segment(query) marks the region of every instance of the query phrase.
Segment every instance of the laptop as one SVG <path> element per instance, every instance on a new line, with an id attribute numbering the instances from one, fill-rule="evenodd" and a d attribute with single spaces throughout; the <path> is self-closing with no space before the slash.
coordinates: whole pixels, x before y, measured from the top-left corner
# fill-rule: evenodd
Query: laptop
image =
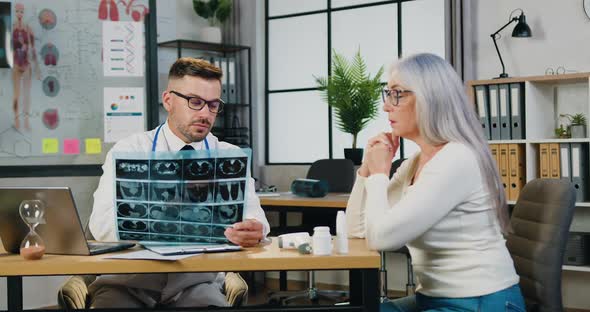
<path id="1" fill-rule="evenodd" d="M 12 253 L 19 253 L 21 242 L 28 232 L 28 227 L 21 218 L 19 212 L 20 203 L 24 200 L 37 199 L 43 201 L 45 205 L 44 224 L 39 224 L 35 230 L 42 238 L 46 246 L 46 254 L 76 255 L 94 255 L 127 249 L 133 247 L 135 243 L 125 242 L 90 242 L 86 240 L 73 197 L 69 187 L 0 187 L 0 237 L 5 250 Z"/>

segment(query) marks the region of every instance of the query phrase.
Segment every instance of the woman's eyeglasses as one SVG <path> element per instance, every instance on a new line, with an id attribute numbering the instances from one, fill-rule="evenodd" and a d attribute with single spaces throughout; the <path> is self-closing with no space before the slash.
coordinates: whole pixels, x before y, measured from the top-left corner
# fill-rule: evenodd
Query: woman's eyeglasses
<path id="1" fill-rule="evenodd" d="M 382 98 L 385 103 L 390 105 L 397 106 L 399 105 L 399 102 L 400 98 L 404 97 L 404 93 L 412 92 L 414 91 L 408 90 L 390 89 L 386 87 L 385 86 L 382 90 Z"/>

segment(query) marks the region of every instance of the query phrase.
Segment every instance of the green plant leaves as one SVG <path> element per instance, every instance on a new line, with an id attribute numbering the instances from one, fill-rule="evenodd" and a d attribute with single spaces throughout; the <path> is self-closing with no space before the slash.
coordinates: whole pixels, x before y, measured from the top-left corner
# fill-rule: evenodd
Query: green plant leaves
<path id="1" fill-rule="evenodd" d="M 332 107 L 337 118 L 336 123 L 337 127 L 342 131 L 353 135 L 353 148 L 356 148 L 356 142 L 358 133 L 366 127 L 370 121 L 377 117 L 379 109 L 379 100 L 382 87 L 380 82 L 383 71 L 383 67 L 381 67 L 375 76 L 371 77 L 367 70 L 367 66 L 360 54 L 360 48 L 350 62 L 343 56 L 335 51 L 333 51 L 332 64 L 332 74 L 328 77 L 314 77 L 321 93 L 322 99 Z"/>
<path id="2" fill-rule="evenodd" d="M 232 0 L 211 0 L 207 1 L 199 0 L 193 0 L 193 8 L 197 15 L 204 18 L 209 20 L 213 24 L 216 22 L 220 24 L 224 23 L 229 17 L 231 13 L 232 5 Z"/>

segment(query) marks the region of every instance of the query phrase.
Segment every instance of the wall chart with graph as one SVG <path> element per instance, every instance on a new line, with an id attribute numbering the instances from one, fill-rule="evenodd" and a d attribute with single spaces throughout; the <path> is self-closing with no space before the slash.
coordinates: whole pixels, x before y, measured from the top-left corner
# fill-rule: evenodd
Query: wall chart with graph
<path id="1" fill-rule="evenodd" d="M 223 149 L 214 150 L 144 153 L 113 153 L 116 195 L 115 200 L 117 235 L 119 239 L 145 242 L 166 243 L 229 243 L 224 234 L 226 228 L 242 220 L 247 191 L 247 180 L 250 174 L 251 149 Z"/>

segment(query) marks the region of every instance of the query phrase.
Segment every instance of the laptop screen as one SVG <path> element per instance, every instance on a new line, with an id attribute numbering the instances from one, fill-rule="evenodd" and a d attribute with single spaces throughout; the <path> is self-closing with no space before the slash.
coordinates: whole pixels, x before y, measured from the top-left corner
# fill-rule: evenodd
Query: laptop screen
<path id="1" fill-rule="evenodd" d="M 0 187 L 0 236 L 5 250 L 14 253 L 18 253 L 21 242 L 28 232 L 28 227 L 19 214 L 19 207 L 22 201 L 35 199 L 42 201 L 45 205 L 45 223 L 37 226 L 36 231 L 44 241 L 47 254 L 89 255 L 89 251 L 71 191 L 68 187 Z"/>

